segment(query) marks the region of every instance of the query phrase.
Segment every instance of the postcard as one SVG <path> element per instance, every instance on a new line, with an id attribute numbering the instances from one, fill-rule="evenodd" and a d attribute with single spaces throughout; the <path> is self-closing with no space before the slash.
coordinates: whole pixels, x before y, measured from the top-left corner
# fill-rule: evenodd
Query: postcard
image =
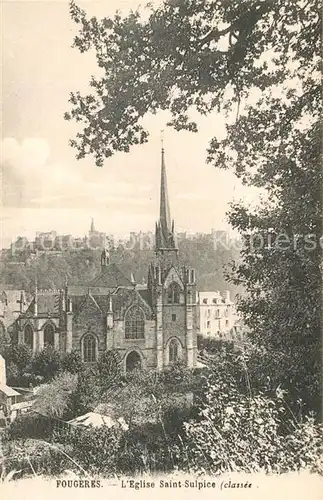
<path id="1" fill-rule="evenodd" d="M 285 499 L 322 499 L 321 301 L 322 265 L 321 70 L 321 12 L 318 0 L 154 0 L 146 4 L 137 0 L 5 0 L 2 4 L 2 77 L 0 320 L 0 453 L 1 490 L 8 499 L 122 498 Z"/>

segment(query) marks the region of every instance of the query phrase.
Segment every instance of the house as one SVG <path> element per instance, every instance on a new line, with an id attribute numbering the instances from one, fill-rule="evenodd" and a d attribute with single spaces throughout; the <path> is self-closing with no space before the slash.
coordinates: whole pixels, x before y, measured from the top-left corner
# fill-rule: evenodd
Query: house
<path id="1" fill-rule="evenodd" d="M 205 292 L 200 292 L 198 300 L 199 320 L 199 324 L 200 334 L 220 340 L 231 340 L 231 333 L 239 318 L 236 311 L 234 302 L 231 300 L 229 290 L 223 295 L 218 291 L 207 291 Z"/>
<path id="2" fill-rule="evenodd" d="M 5 362 L 4 358 L 0 354 L 0 420 L 1 424 L 5 425 L 13 421 L 20 413 L 24 413 L 32 406 L 32 402 L 26 394 L 22 394 L 13 388 L 8 386 L 6 383 L 6 371 Z"/>

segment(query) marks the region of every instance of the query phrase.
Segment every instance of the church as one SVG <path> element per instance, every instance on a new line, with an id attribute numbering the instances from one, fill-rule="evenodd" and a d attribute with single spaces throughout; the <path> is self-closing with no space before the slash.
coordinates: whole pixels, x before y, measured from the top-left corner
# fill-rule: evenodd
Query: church
<path id="1" fill-rule="evenodd" d="M 192 368 L 196 366 L 197 343 L 197 294 L 195 270 L 181 265 L 174 229 L 174 223 L 171 219 L 167 183 L 164 148 L 161 150 L 160 214 L 155 229 L 155 251 L 154 258 L 147 270 L 147 285 L 138 285 L 124 275 L 115 263 L 111 261 L 108 250 L 103 250 L 101 257 L 101 272 L 94 280 L 81 286 L 74 286 L 66 283 L 64 289 L 40 291 L 36 288 L 34 296 L 26 311 L 22 312 L 17 320 L 17 340 L 30 346 L 34 352 L 40 351 L 46 346 L 51 346 L 63 354 L 74 350 L 79 352 L 84 363 L 95 363 L 104 351 L 117 351 L 121 360 L 124 372 L 130 371 L 135 368 L 154 368 L 159 370 L 179 360 Z"/>

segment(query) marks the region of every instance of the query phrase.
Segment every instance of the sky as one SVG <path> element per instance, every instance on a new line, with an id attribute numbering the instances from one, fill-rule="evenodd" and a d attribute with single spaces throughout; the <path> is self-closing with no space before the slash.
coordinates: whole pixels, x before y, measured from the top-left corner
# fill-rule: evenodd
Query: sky
<path id="1" fill-rule="evenodd" d="M 103 168 L 96 167 L 91 156 L 78 162 L 68 142 L 78 132 L 78 124 L 63 120 L 64 112 L 69 110 L 68 98 L 71 91 L 87 92 L 90 76 L 97 71 L 93 54 L 81 54 L 71 46 L 77 30 L 76 25 L 70 20 L 67 0 L 20 1 L 8 0 L 2 2 L 2 109 L 1 160 L 2 208 L 0 224 L 0 246 L 4 248 L 19 235 L 32 239 L 37 231 L 55 230 L 63 234 L 82 236 L 88 231 L 93 216 L 97 230 L 122 236 L 132 231 L 152 231 L 158 215 L 159 197 L 161 130 L 165 128 L 164 141 L 171 209 L 176 231 L 210 232 L 212 228 L 223 229 L 228 227 L 225 216 L 230 201 L 244 198 L 254 201 L 259 194 L 250 188 L 244 188 L 231 172 L 216 169 L 205 162 L 207 145 L 214 135 L 223 136 L 225 129 L 225 118 L 215 113 L 199 121 L 199 134 L 177 132 L 165 126 L 169 116 L 167 112 L 147 117 L 144 123 L 150 134 L 149 144 L 133 147 L 129 154 L 119 153 L 106 161 Z M 89 0 L 78 3 L 91 15 L 101 17 L 113 14 L 116 9 L 125 12 L 137 6 L 139 0 Z"/>

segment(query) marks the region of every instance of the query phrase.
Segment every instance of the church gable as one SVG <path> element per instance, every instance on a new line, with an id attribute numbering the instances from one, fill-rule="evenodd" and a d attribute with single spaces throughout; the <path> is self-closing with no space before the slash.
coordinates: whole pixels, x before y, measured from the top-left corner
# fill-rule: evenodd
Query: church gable
<path id="1" fill-rule="evenodd" d="M 85 297 L 83 301 L 79 306 L 78 311 L 74 315 L 74 321 L 75 325 L 80 325 L 89 327 L 94 325 L 101 324 L 103 325 L 104 319 L 104 315 L 101 309 L 94 298 L 90 294 Z"/>
<path id="2" fill-rule="evenodd" d="M 184 287 L 183 282 L 179 273 L 175 268 L 175 267 L 172 266 L 168 272 L 165 278 L 164 284 L 164 288 L 168 288 L 170 284 L 174 282 L 178 284 L 181 288 L 183 291 Z"/>
<path id="3" fill-rule="evenodd" d="M 111 289 L 115 289 L 121 287 L 134 288 L 134 284 L 126 277 L 115 263 L 110 264 L 104 267 L 102 273 L 89 283 L 91 287 L 102 287 Z"/>
<path id="4" fill-rule="evenodd" d="M 116 293 L 112 295 L 113 314 L 116 319 L 123 320 L 125 314 L 129 307 L 133 305 L 137 305 L 141 307 L 145 314 L 146 319 L 151 319 L 152 313 L 151 309 L 147 303 L 140 295 L 136 290 L 129 290 L 120 289 Z"/>

